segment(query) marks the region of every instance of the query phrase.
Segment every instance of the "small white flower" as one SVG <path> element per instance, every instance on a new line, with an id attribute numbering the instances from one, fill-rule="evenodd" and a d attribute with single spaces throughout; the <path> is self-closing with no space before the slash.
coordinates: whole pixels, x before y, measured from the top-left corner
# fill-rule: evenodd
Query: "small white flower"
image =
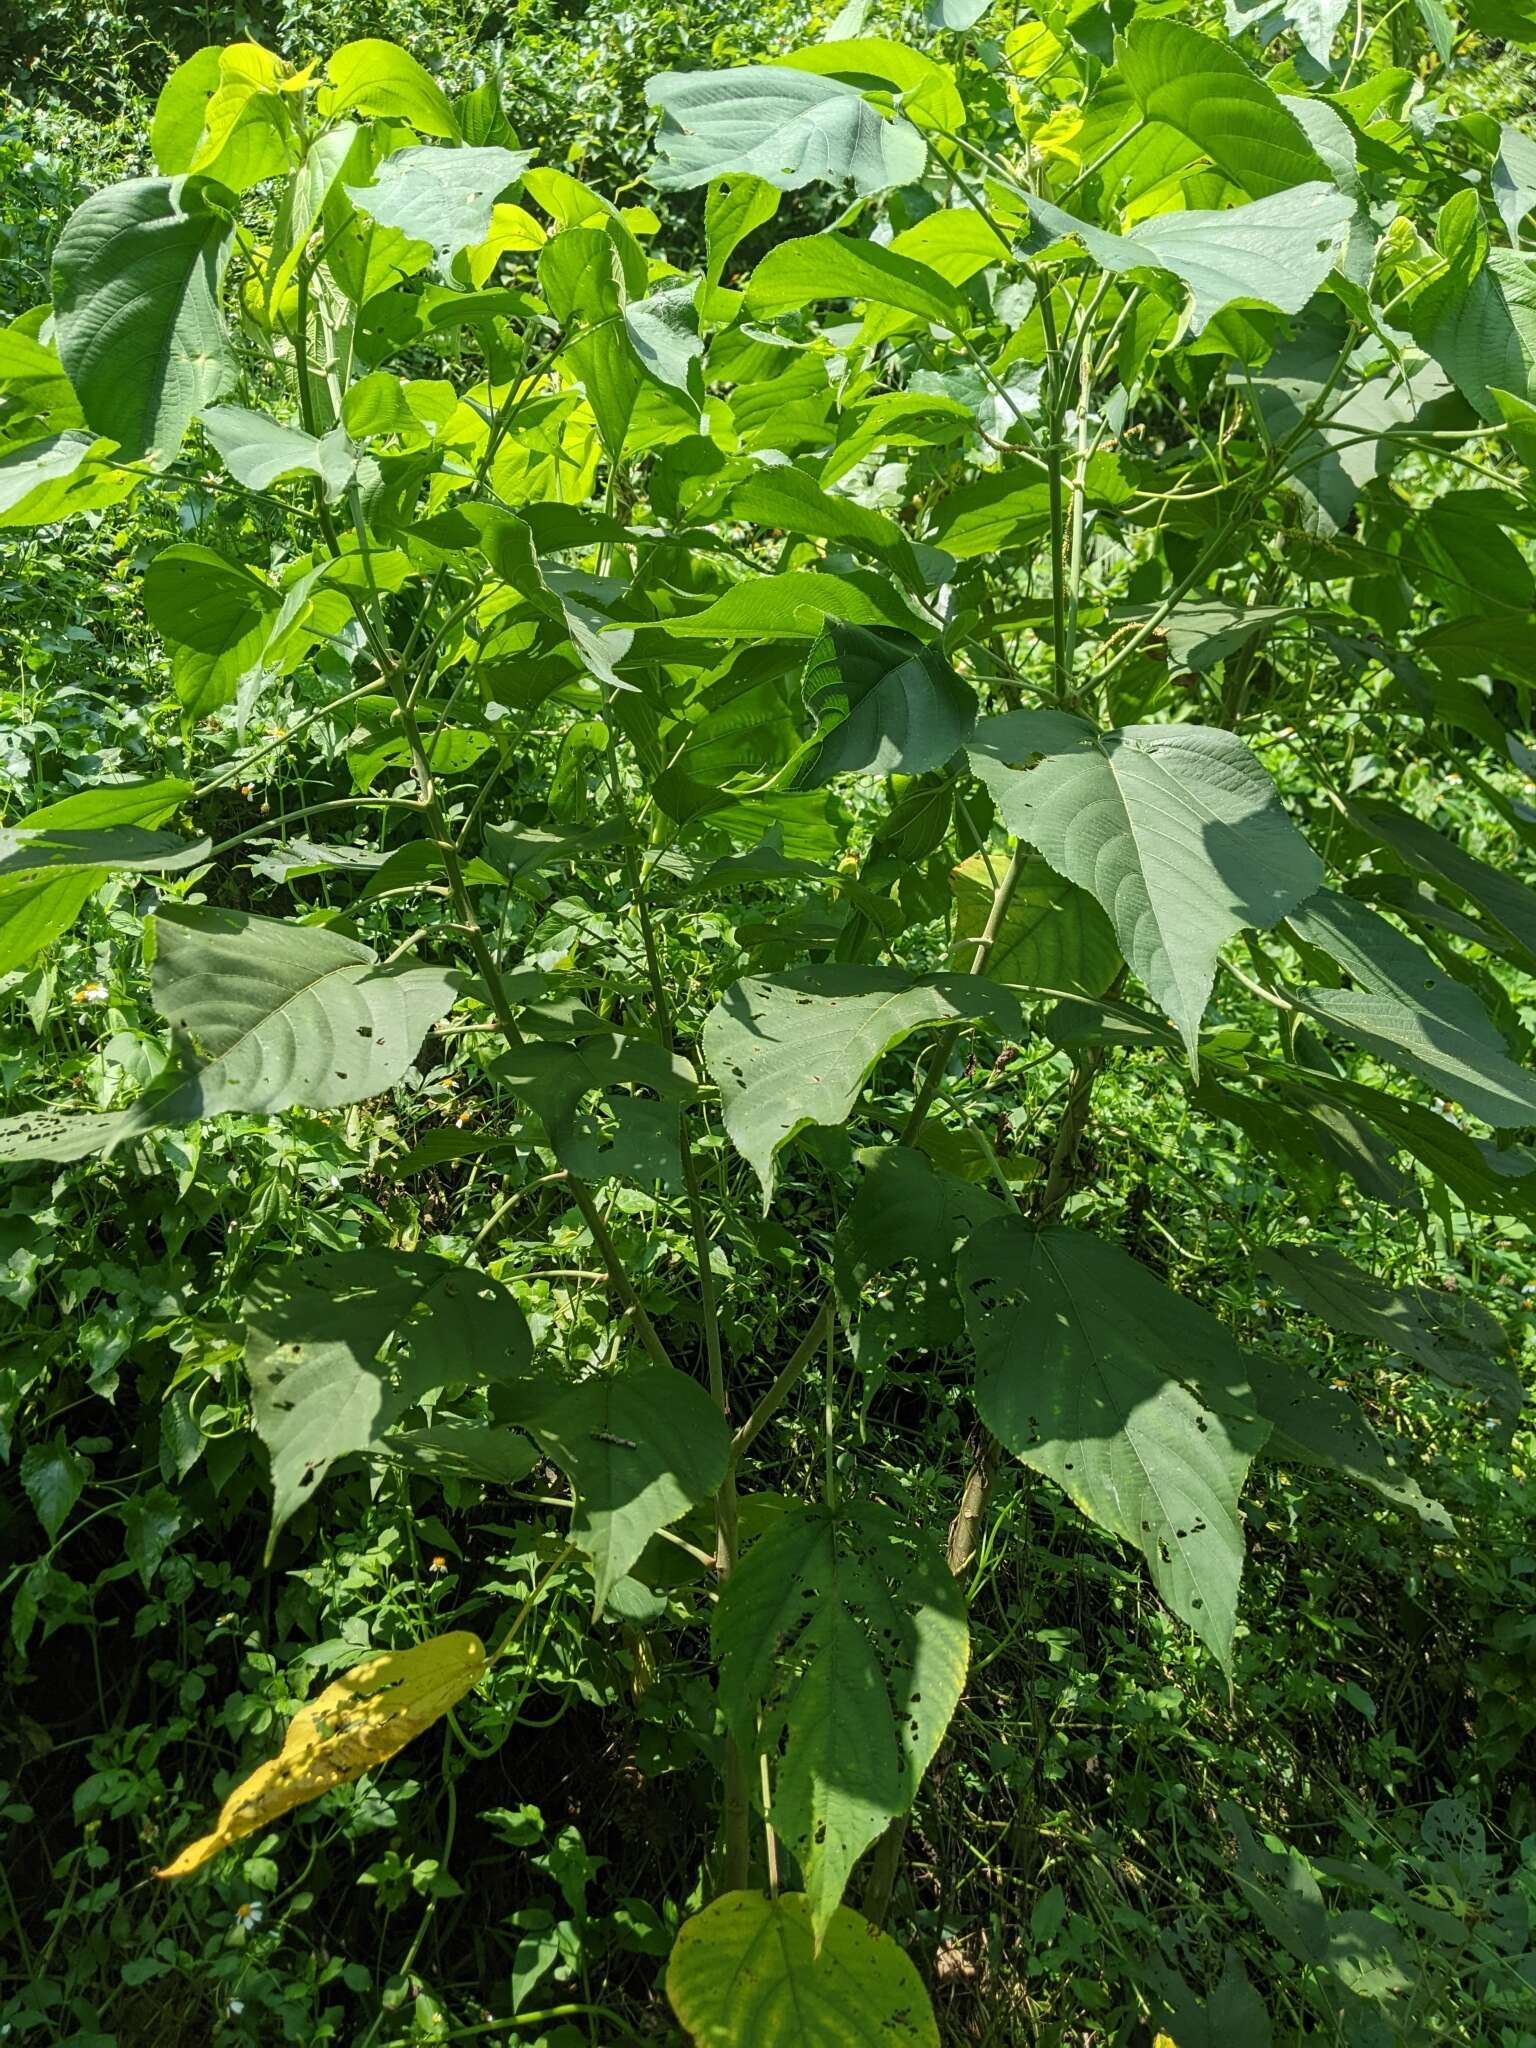
<path id="1" fill-rule="evenodd" d="M 73 992 L 72 1000 L 77 1004 L 92 1004 L 108 1001 L 110 993 L 106 985 L 99 982 L 87 982 Z"/>
<path id="2" fill-rule="evenodd" d="M 260 1901 L 251 1901 L 240 1904 L 236 1910 L 236 1922 L 249 1930 L 259 1927 L 264 1917 L 265 1907 Z"/>
<path id="3" fill-rule="evenodd" d="M 244 2000 L 233 1998 L 228 2001 L 227 2012 L 230 2017 L 238 2017 L 244 2012 Z"/>

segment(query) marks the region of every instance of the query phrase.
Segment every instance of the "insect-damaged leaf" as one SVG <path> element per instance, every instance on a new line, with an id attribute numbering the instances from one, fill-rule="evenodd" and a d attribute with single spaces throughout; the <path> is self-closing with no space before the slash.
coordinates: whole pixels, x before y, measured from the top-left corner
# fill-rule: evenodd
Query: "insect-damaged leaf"
<path id="1" fill-rule="evenodd" d="M 839 1303 L 850 1328 L 850 1348 L 862 1372 L 877 1368 L 897 1352 L 940 1349 L 961 1340 L 966 1325 L 955 1283 L 956 1251 L 972 1230 L 1003 1213 L 997 1201 L 981 1189 L 935 1168 L 923 1154 L 904 1146 L 888 1146 L 875 1153 L 839 1225 L 834 1248 L 834 1266 Z"/>
<path id="2" fill-rule="evenodd" d="M 569 1477 L 575 1496 L 570 1540 L 593 1561 L 596 1611 L 600 1612 L 613 1586 L 629 1571 L 652 1536 L 715 1492 L 726 1474 L 731 1440 L 723 1416 L 700 1383 L 677 1370 L 646 1364 L 615 1373 L 603 1373 L 541 1395 L 517 1418 Z"/>
<path id="3" fill-rule="evenodd" d="M 977 710 L 973 692 L 954 671 L 939 648 L 863 627 L 832 623 L 813 646 L 801 681 L 806 702 L 820 725 L 793 772 L 793 788 L 820 789 L 842 774 L 920 774 L 942 767 L 970 736 Z"/>
<path id="4" fill-rule="evenodd" d="M 1038 1230 L 1011 1216 L 979 1230 L 960 1253 L 959 1277 L 977 1360 L 976 1404 L 981 1417 L 1008 1450 L 1054 1479 L 1091 1521 L 1141 1548 L 1163 1600 L 1228 1662 L 1244 1551 L 1238 1501 L 1251 1459 L 1267 1436 L 1238 1346 L 1209 1312 L 1169 1290 L 1118 1247 L 1088 1233 L 1054 1227 Z"/>
<path id="5" fill-rule="evenodd" d="M 934 1536 L 913 1532 L 905 1519 L 878 1504 L 854 1502 L 840 1508 L 805 1507 L 780 1517 L 750 1549 L 722 1588 L 715 1621 L 723 1710 L 744 1753 L 767 1756 L 771 1788 L 767 1816 L 802 1868 L 814 1934 L 825 1934 L 857 1859 L 895 1815 L 908 1810 L 963 1691 L 969 1659 L 964 1597 Z"/>
<path id="6" fill-rule="evenodd" d="M 486 1665 L 485 1647 L 474 1633 L 458 1631 L 431 1639 L 411 1649 L 369 1657 L 328 1686 L 290 1721 L 281 1751 L 239 1784 L 224 1802 L 214 1829 L 193 1842 L 155 1875 L 164 1879 L 184 1877 L 203 1867 L 226 1848 L 340 1784 L 349 1783 L 390 1758 L 439 1719 L 474 1687 Z"/>
<path id="7" fill-rule="evenodd" d="M 847 2048 L 939 2048 L 939 2035 L 928 1997 L 915 1967 L 894 1941 L 848 1908 L 839 1908 L 824 1928 L 818 1949 L 808 1899 L 792 1892 L 770 1899 L 758 1892 L 738 1891 L 723 1895 L 684 1923 L 673 1949 L 666 1977 L 668 2002 L 697 2048 Z"/>
<path id="8" fill-rule="evenodd" d="M 1020 1034 L 1023 1024 L 1014 997 L 979 977 L 948 975 L 917 977 L 892 969 L 833 964 L 737 981 L 706 1019 L 700 1044 L 709 1073 L 720 1089 L 727 1134 L 753 1167 L 763 1187 L 765 1209 L 772 1198 L 775 1159 L 782 1146 L 808 1124 L 842 1124 L 881 1055 L 914 1032 L 965 1020 L 983 1021 L 1004 1034 Z"/>
<path id="9" fill-rule="evenodd" d="M 271 1459 L 273 1506 L 268 1555 L 284 1522 L 307 1501 L 336 1459 L 354 1452 L 388 1449 L 384 1432 L 423 1394 L 448 1382 L 514 1381 L 528 1369 L 533 1351 L 527 1325 L 508 1291 L 484 1273 L 426 1254 L 376 1249 L 310 1256 L 262 1276 L 244 1303 L 246 1369 L 251 1382 L 255 1425 Z"/>

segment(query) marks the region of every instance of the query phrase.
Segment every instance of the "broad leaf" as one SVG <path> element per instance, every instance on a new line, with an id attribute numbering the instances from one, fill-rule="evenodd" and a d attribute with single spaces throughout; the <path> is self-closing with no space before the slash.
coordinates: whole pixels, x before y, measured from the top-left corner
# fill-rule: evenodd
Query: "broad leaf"
<path id="1" fill-rule="evenodd" d="M 1095 997 L 1105 994 L 1121 967 L 1121 958 L 1114 931 L 1103 911 L 1087 892 L 1066 881 L 1042 859 L 1033 856 L 1022 865 L 1002 925 L 986 958 L 986 977 L 1003 984 Z M 953 965 L 966 971 L 991 915 L 998 868 L 976 855 L 953 870 L 949 881 L 955 904 Z"/>
<path id="2" fill-rule="evenodd" d="M 793 771 L 793 788 L 818 789 L 844 774 L 920 774 L 942 767 L 967 741 L 975 724 L 976 698 L 935 645 L 923 646 L 869 628 L 830 623 L 810 652 L 801 682 L 806 703 L 817 719 L 817 733 Z"/>
<path id="3" fill-rule="evenodd" d="M 163 468 L 175 455 L 195 414 L 220 395 L 234 372 L 220 305 L 223 277 L 233 239 L 232 196 L 207 178 L 134 179 L 96 192 L 70 216 L 53 252 L 55 337 L 61 359 L 90 427 L 116 442 L 125 460 L 148 459 Z"/>
<path id="4" fill-rule="evenodd" d="M 782 1516 L 753 1544 L 721 1589 L 714 1625 L 722 1709 L 745 1756 L 767 1756 L 771 1788 L 766 1816 L 802 1868 L 813 1933 L 820 1939 L 838 1908 L 855 1862 L 895 1815 L 908 1811 L 964 1689 L 969 1654 L 964 1598 L 934 1534 L 914 1534 L 903 1517 L 874 1503 L 854 1502 L 840 1508 L 802 1507 Z"/>
<path id="5" fill-rule="evenodd" d="M 273 1501 L 268 1557 L 284 1522 L 309 1499 L 337 1458 L 384 1447 L 384 1432 L 425 1393 L 447 1383 L 517 1380 L 530 1366 L 533 1345 L 526 1323 L 506 1289 L 483 1273 L 425 1254 L 378 1250 L 317 1254 L 263 1274 L 244 1304 L 245 1364 L 251 1382 L 255 1427 L 271 1458 Z"/>
<path id="6" fill-rule="evenodd" d="M 1536 892 L 1518 877 L 1467 854 L 1453 839 L 1391 805 L 1372 803 L 1358 806 L 1355 815 L 1364 828 L 1414 868 L 1433 877 L 1485 914 L 1502 932 L 1517 963 L 1528 973 L 1536 973 Z"/>
<path id="7" fill-rule="evenodd" d="M 1268 774 L 1238 737 L 1218 729 L 1189 725 L 1139 726 L 1101 734 L 1066 713 L 1026 711 L 983 721 L 970 748 L 972 765 L 989 788 L 1006 828 L 1039 850 L 1053 868 L 1095 896 L 1112 921 L 1123 955 L 1179 1030 L 1195 1065 L 1198 1033 L 1222 945 L 1244 926 L 1271 927 L 1308 896 L 1322 878 L 1322 866 L 1291 823 Z"/>
<path id="8" fill-rule="evenodd" d="M 665 1976 L 668 2001 L 696 2048 L 852 2048 L 939 2048 L 939 2034 L 921 1977 L 894 1940 L 845 1907 L 832 1916 L 817 1947 L 808 1899 L 792 1892 L 771 1900 L 757 1891 L 725 1893 L 682 1925 Z"/>
<path id="9" fill-rule="evenodd" d="M 882 1054 L 916 1031 L 963 1021 L 984 1021 L 1001 1034 L 1018 1034 L 1022 1025 L 1014 998 L 982 979 L 955 975 L 915 977 L 894 969 L 829 965 L 738 981 L 705 1020 L 700 1046 L 710 1074 L 720 1089 L 726 1132 L 760 1178 L 766 1209 L 772 1198 L 776 1157 L 782 1146 L 807 1125 L 843 1123 Z"/>
<path id="10" fill-rule="evenodd" d="M 834 1245 L 834 1273 L 840 1307 L 850 1330 L 850 1349 L 862 1372 L 877 1369 L 898 1352 L 939 1350 L 960 1341 L 965 1328 L 963 1307 L 955 1286 L 955 1254 L 972 1230 L 1002 1213 L 994 1196 L 935 1168 L 923 1154 L 903 1146 L 886 1146 L 873 1153 L 851 1204 L 841 1218 Z"/>
<path id="11" fill-rule="evenodd" d="M 830 232 L 779 243 L 756 266 L 746 288 L 747 311 L 763 318 L 830 300 L 849 301 L 892 308 L 953 329 L 964 329 L 968 315 L 964 299 L 939 273 L 923 263 L 874 243 Z"/>
<path id="12" fill-rule="evenodd" d="M 72 429 L 9 449 L 0 456 L 0 529 L 49 525 L 85 511 L 115 503 L 137 488 L 140 478 L 116 467 L 101 459 L 111 454 L 112 442 Z"/>
<path id="13" fill-rule="evenodd" d="M 449 1711 L 478 1681 L 486 1666 L 485 1647 L 473 1633 L 458 1631 L 430 1639 L 410 1649 L 370 1656 L 328 1686 L 289 1722 L 279 1754 L 240 1782 L 225 1800 L 213 1831 L 193 1842 L 155 1875 L 163 1879 L 181 1878 L 201 1868 L 224 1849 L 267 1826 L 287 1812 L 385 1762 Z"/>
<path id="14" fill-rule="evenodd" d="M 1258 303 L 1292 314 L 1300 311 L 1329 273 L 1355 216 L 1355 201 L 1331 184 L 1312 182 L 1236 208 L 1219 211 L 1190 210 L 1166 214 L 1142 223 L 1129 235 L 1117 236 L 1077 219 L 1045 199 L 1026 201 L 1037 228 L 1035 247 L 1042 251 L 1064 238 L 1075 238 L 1100 267 L 1116 275 L 1143 270 L 1166 271 L 1189 290 L 1188 332 L 1196 336 L 1229 305 Z"/>
<path id="15" fill-rule="evenodd" d="M 492 1071 L 539 1113 L 560 1163 L 571 1172 L 591 1181 L 617 1176 L 682 1188 L 677 1109 L 696 1095 L 697 1081 L 688 1062 L 650 1039 L 601 1031 L 571 1044 L 526 1042 L 500 1058 Z M 582 1101 L 599 1090 L 604 1094 L 601 1115 L 581 1115 Z M 610 1093 L 621 1087 L 644 1087 L 646 1095 Z"/>
<path id="16" fill-rule="evenodd" d="M 1285 1365 L 1263 1354 L 1250 1354 L 1246 1363 L 1259 1412 L 1272 1426 L 1264 1456 L 1283 1462 L 1291 1458 L 1350 1477 L 1417 1516 L 1426 1528 L 1440 1538 L 1454 1535 L 1454 1527 L 1440 1503 L 1426 1496 L 1404 1462 L 1412 1451 L 1404 1441 L 1382 1438 L 1355 1401 L 1338 1386 L 1322 1383 L 1301 1367 Z"/>
<path id="17" fill-rule="evenodd" d="M 1116 51 L 1118 70 L 1147 120 L 1164 123 L 1182 133 L 1223 173 L 1257 201 L 1330 176 L 1328 170 L 1293 115 L 1227 43 L 1214 40 L 1182 22 L 1162 17 L 1133 19 Z"/>
<path id="18" fill-rule="evenodd" d="M 1491 181 L 1495 204 L 1511 245 L 1518 245 L 1520 227 L 1536 202 L 1536 140 L 1511 124 L 1504 124 L 1499 130 L 1499 149 L 1493 168 Z"/>
<path id="19" fill-rule="evenodd" d="M 206 840 L 194 842 L 135 823 L 78 826 L 68 823 L 69 814 L 89 814 L 96 792 L 85 792 L 0 832 L 0 973 L 29 962 L 73 923 L 86 902 L 116 872 L 176 873 L 197 867 L 205 861 L 211 844 Z M 139 815 L 151 818 L 167 817 L 191 791 L 188 784 L 138 785 Z M 121 809 L 135 808 L 131 798 Z"/>
<path id="20" fill-rule="evenodd" d="M 718 1490 L 727 1470 L 731 1438 L 724 1419 L 700 1382 L 672 1369 L 644 1363 L 618 1372 L 603 1372 L 541 1396 L 517 1417 L 568 1476 L 575 1496 L 570 1540 L 591 1559 L 594 1577 L 594 1611 L 600 1613 L 615 1583 L 628 1573 L 653 1535 Z"/>
<path id="21" fill-rule="evenodd" d="M 1008 1217 L 977 1232 L 960 1253 L 960 1283 L 977 1359 L 976 1404 L 982 1419 L 1008 1450 L 1055 1480 L 1089 1519 L 1142 1550 L 1162 1599 L 1228 1663 L 1244 1549 L 1238 1499 L 1252 1458 L 1267 1437 L 1240 1350 L 1213 1315 L 1168 1289 L 1114 1244 L 1085 1233 L 1059 1228 L 1036 1229 Z"/>
<path id="22" fill-rule="evenodd" d="M 456 255 L 488 238 L 495 202 L 517 182 L 533 153 L 492 147 L 447 149 L 425 145 L 398 150 L 379 165 L 371 185 L 346 188 L 348 198 L 369 217 L 431 247 L 445 279 Z"/>
<path id="23" fill-rule="evenodd" d="M 1389 1346 L 1448 1385 L 1477 1392 L 1505 1424 L 1514 1424 L 1524 1400 L 1520 1380 L 1507 1361 L 1509 1336 L 1501 1321 L 1475 1302 L 1415 1284 L 1396 1288 L 1368 1273 L 1328 1245 L 1276 1245 L 1259 1252 L 1258 1265 L 1309 1312 L 1335 1330 Z"/>
<path id="24" fill-rule="evenodd" d="M 651 181 L 665 190 L 689 189 L 731 172 L 750 172 L 780 190 L 794 189 L 814 180 L 851 181 L 859 192 L 871 193 L 915 181 L 923 174 L 927 152 L 920 133 L 904 119 L 883 117 L 857 89 L 836 79 L 787 68 L 755 65 L 724 72 L 662 73 L 646 83 L 646 98 L 664 114 Z"/>
<path id="25" fill-rule="evenodd" d="M 1288 922 L 1296 936 L 1329 955 L 1353 979 L 1354 988 L 1308 988 L 1297 998 L 1306 1009 L 1340 1035 L 1413 1074 L 1497 1129 L 1518 1128 L 1536 1122 L 1536 1077 L 1516 1064 L 1474 990 L 1446 974 L 1435 959 L 1383 918 L 1353 899 L 1324 889 L 1290 914 Z"/>
<path id="26" fill-rule="evenodd" d="M 327 498 L 335 501 L 355 473 L 355 458 L 347 435 L 340 427 L 318 438 L 260 413 L 236 406 L 219 406 L 205 409 L 200 424 L 233 477 L 250 490 L 264 492 L 279 478 L 307 473 L 321 479 Z"/>
<path id="27" fill-rule="evenodd" d="M 326 114 L 351 111 L 407 123 L 419 132 L 452 140 L 458 136 L 458 123 L 442 90 L 417 61 L 397 45 L 380 39 L 368 38 L 345 44 L 332 53 L 325 68 L 330 88 L 321 95 L 321 111 Z"/>

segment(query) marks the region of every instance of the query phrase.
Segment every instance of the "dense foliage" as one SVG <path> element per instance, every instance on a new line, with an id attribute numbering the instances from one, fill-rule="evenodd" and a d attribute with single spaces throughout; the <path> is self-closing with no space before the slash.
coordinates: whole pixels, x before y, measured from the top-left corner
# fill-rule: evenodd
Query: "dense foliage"
<path id="1" fill-rule="evenodd" d="M 1523 1348 L 1536 1288 L 1535 809 L 1536 138 L 1521 125 L 1536 29 L 1521 0 L 1416 7 L 930 4 L 926 15 L 504 14 L 469 26 L 399 3 L 223 15 L 119 16 L 41 9 L 8 118 L 0 425 L 4 593 L 0 1433 L 12 1708 L 1 1753 L 6 2038 L 50 2044 L 681 2040 L 734 2048 L 957 2042 L 1536 2044 L 1535 1624 Z"/>

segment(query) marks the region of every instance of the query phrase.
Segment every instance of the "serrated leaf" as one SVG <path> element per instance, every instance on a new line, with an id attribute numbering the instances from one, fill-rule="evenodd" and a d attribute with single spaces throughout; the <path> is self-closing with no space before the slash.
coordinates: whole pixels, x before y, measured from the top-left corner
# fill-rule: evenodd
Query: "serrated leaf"
<path id="1" fill-rule="evenodd" d="M 786 1893 L 771 1900 L 758 1892 L 731 1892 L 685 1922 L 674 1945 L 666 1977 L 668 2001 L 697 2048 L 855 2048 L 939 2048 L 939 2036 L 927 1994 L 915 1968 L 892 1939 L 846 1908 L 839 1908 L 826 1927 L 818 1950 L 808 1902 L 802 1894 Z"/>
<path id="2" fill-rule="evenodd" d="M 1322 866 L 1290 821 L 1269 775 L 1239 738 L 1219 729 L 1190 725 L 1138 726 L 1101 734 L 1066 712 L 1024 711 L 985 720 L 970 745 L 972 766 L 990 790 L 1007 830 L 1037 848 L 1054 869 L 1092 894 L 1111 919 L 1123 956 L 1176 1025 L 1195 1066 L 1199 1025 L 1208 999 L 1221 946 L 1244 926 L 1272 927 L 1307 897 L 1322 879 Z"/>
<path id="3" fill-rule="evenodd" d="M 744 1754 L 768 1756 L 771 1788 L 766 1816 L 802 1868 L 814 1936 L 825 1935 L 857 1860 L 893 1817 L 909 1809 L 963 1691 L 969 1656 L 964 1597 L 934 1536 L 913 1533 L 906 1519 L 875 1503 L 852 1502 L 842 1507 L 808 1506 L 786 1513 L 750 1547 L 721 1589 L 714 1626 L 722 1709 Z"/>
<path id="4" fill-rule="evenodd" d="M 220 304 L 224 272 L 233 240 L 232 194 L 206 178 L 134 179 L 96 192 L 70 216 L 53 253 L 55 335 L 60 357 L 90 427 L 115 441 L 124 460 L 148 459 L 162 467 L 174 457 L 195 414 L 221 394 L 234 372 Z"/>
<path id="5" fill-rule="evenodd" d="M 1116 1246 L 1091 1234 L 1054 1227 L 1038 1230 L 1011 1216 L 977 1231 L 960 1254 L 960 1284 L 977 1359 L 976 1408 L 1007 1450 L 1055 1480 L 1090 1521 L 1141 1549 L 1164 1601 L 1204 1639 L 1224 1664 L 1229 1662 L 1244 1551 L 1238 1499 L 1252 1458 L 1266 1438 L 1240 1350 L 1213 1315 L 1168 1289 Z"/>
<path id="6" fill-rule="evenodd" d="M 951 975 L 915 977 L 898 970 L 828 964 L 737 981 L 704 1022 L 701 1044 L 705 1064 L 720 1090 L 726 1133 L 756 1172 L 764 1192 L 764 1209 L 772 1200 L 776 1154 L 797 1132 L 811 1124 L 840 1124 L 849 1116 L 865 1083 L 883 1053 L 915 1032 L 959 1021 L 984 1021 L 1000 1033 L 1017 1035 L 1023 1026 L 1014 998 L 979 977 Z"/>
<path id="7" fill-rule="evenodd" d="M 788 68 L 755 64 L 724 72 L 663 73 L 647 81 L 646 100 L 664 113 L 650 180 L 664 190 L 688 190 L 729 172 L 749 172 L 780 190 L 795 189 L 814 180 L 851 181 L 860 193 L 872 193 L 916 181 L 923 173 L 928 152 L 919 132 L 904 119 L 883 117 L 859 90 L 838 80 Z"/>
<path id="8" fill-rule="evenodd" d="M 402 1651 L 388 1652 L 365 1659 L 327 1687 L 289 1722 L 279 1755 L 246 1777 L 225 1800 L 213 1830 L 191 1844 L 155 1875 L 163 1879 L 181 1878 L 203 1867 L 226 1848 L 340 1784 L 349 1783 L 391 1758 L 471 1691 L 486 1667 L 486 1652 L 478 1636 L 458 1630 Z"/>
<path id="9" fill-rule="evenodd" d="M 1446 974 L 1432 956 L 1364 904 L 1330 890 L 1321 890 L 1288 916 L 1289 927 L 1299 938 L 1326 953 L 1346 971 L 1356 986 L 1347 989 L 1308 988 L 1296 998 L 1311 1015 L 1350 1041 L 1413 1074 L 1497 1129 L 1519 1128 L 1536 1122 L 1536 1077 L 1515 1063 L 1474 990 Z"/>
<path id="10" fill-rule="evenodd" d="M 575 1497 L 570 1538 L 591 1560 L 594 1574 L 594 1613 L 600 1613 L 611 1588 L 631 1570 L 651 1536 L 715 1493 L 726 1475 L 731 1436 L 721 1413 L 700 1383 L 671 1368 L 647 1364 L 592 1376 L 577 1384 L 550 1390 L 526 1406 L 517 1417 L 570 1479 Z"/>
<path id="11" fill-rule="evenodd" d="M 334 1462 L 345 1455 L 388 1448 L 385 1433 L 424 1393 L 453 1380 L 477 1385 L 517 1380 L 531 1364 L 532 1342 L 526 1323 L 507 1290 L 484 1274 L 427 1254 L 374 1250 L 314 1255 L 262 1275 L 243 1304 L 246 1370 L 251 1383 L 255 1426 L 271 1460 L 273 1503 L 267 1557 L 283 1525 L 313 1494 Z"/>

